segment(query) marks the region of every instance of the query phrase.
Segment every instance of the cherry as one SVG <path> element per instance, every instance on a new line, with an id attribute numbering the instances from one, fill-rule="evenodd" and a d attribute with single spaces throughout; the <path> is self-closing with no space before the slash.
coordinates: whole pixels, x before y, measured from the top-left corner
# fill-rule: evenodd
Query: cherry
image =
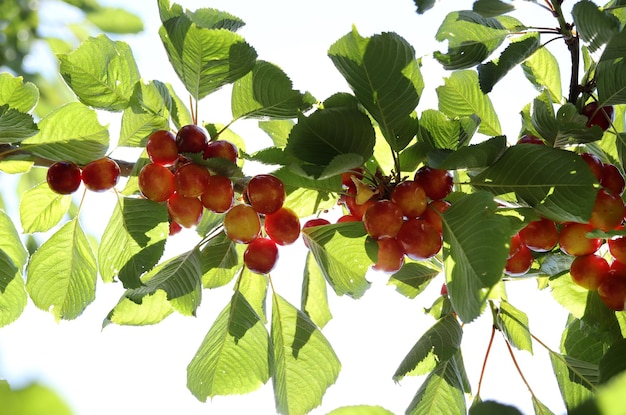
<path id="1" fill-rule="evenodd" d="M 337 219 L 337 223 L 354 222 L 358 222 L 362 220 L 350 214 L 346 214 Z"/>
<path id="2" fill-rule="evenodd" d="M 622 274 L 626 275 L 626 263 L 616 259 L 615 258 L 610 265 L 610 273 L 615 273 Z"/>
<path id="3" fill-rule="evenodd" d="M 608 245 L 609 251 L 615 260 L 626 264 L 626 236 L 618 236 L 608 240 Z"/>
<path id="4" fill-rule="evenodd" d="M 179 194 L 190 197 L 198 197 L 209 189 L 209 182 L 211 175 L 206 167 L 193 163 L 189 163 L 179 167 L 175 174 L 175 182 L 176 190 Z"/>
<path id="5" fill-rule="evenodd" d="M 571 222 L 565 224 L 561 229 L 559 236 L 560 249 L 564 252 L 569 255 L 577 256 L 593 254 L 598 250 L 602 243 L 602 239 L 596 238 L 587 238 L 586 234 L 590 232 L 595 228 L 587 223 L 581 223 Z"/>
<path id="6" fill-rule="evenodd" d="M 203 129 L 196 125 L 190 124 L 184 126 L 177 132 L 176 139 L 177 148 L 179 153 L 194 153 L 203 152 L 207 144 L 207 136 Z"/>
<path id="7" fill-rule="evenodd" d="M 418 219 L 414 218 L 404 222 L 396 237 L 400 243 L 407 256 L 412 259 L 417 260 L 427 259 L 437 254 L 442 246 L 442 235 L 434 226 L 424 219 Z"/>
<path id="8" fill-rule="evenodd" d="M 586 124 L 587 128 L 590 128 L 597 125 L 605 132 L 610 126 L 613 118 L 614 110 L 612 106 L 607 106 L 599 107 L 599 104 L 594 101 L 585 105 L 582 110 L 583 115 L 587 116 L 588 120 Z"/>
<path id="9" fill-rule="evenodd" d="M 589 224 L 595 228 L 605 231 L 613 230 L 621 224 L 624 218 L 624 203 L 620 196 L 610 194 L 605 189 L 600 189 L 597 194 L 595 202 L 593 207 Z"/>
<path id="10" fill-rule="evenodd" d="M 327 219 L 321 218 L 316 218 L 306 221 L 302 227 L 302 230 L 313 227 L 321 226 L 330 225 L 330 223 Z M 306 238 L 303 238 L 303 241 L 306 247 L 309 248 L 309 245 Z"/>
<path id="11" fill-rule="evenodd" d="M 404 262 L 404 251 L 400 243 L 394 238 L 382 238 L 377 240 L 378 249 L 377 260 L 373 267 L 376 270 L 391 273 L 400 270 Z"/>
<path id="12" fill-rule="evenodd" d="M 238 154 L 238 150 L 236 146 L 232 143 L 226 140 L 218 140 L 214 141 L 208 142 L 204 150 L 203 155 L 203 159 L 216 158 L 222 158 L 230 161 L 233 163 L 237 163 Z"/>
<path id="13" fill-rule="evenodd" d="M 261 225 L 259 216 L 255 209 L 249 205 L 245 204 L 237 204 L 227 211 L 224 217 L 224 228 L 227 236 L 236 243 L 249 243 L 258 237 L 261 229 Z"/>
<path id="14" fill-rule="evenodd" d="M 175 185 L 174 174 L 167 168 L 161 165 L 149 163 L 142 168 L 138 176 L 138 185 L 141 192 L 148 199 L 158 202 L 163 202 L 171 197 L 175 190 Z"/>
<path id="15" fill-rule="evenodd" d="M 360 180 L 364 177 L 364 169 L 362 168 L 356 168 L 349 171 L 345 172 L 341 174 L 341 178 L 343 186 L 345 186 L 349 188 L 354 186 L 354 183 L 352 179 L 353 176 Z"/>
<path id="16" fill-rule="evenodd" d="M 545 145 L 544 141 L 540 138 L 533 135 L 527 134 L 525 135 L 524 135 L 518 139 L 517 144 L 530 144 Z"/>
<path id="17" fill-rule="evenodd" d="M 355 196 L 349 195 L 343 195 L 342 199 L 347 208 L 351 215 L 355 217 L 359 220 L 362 220 L 364 214 L 366 210 L 377 202 L 378 198 L 372 198 L 368 200 L 361 204 L 358 204 Z"/>
<path id="18" fill-rule="evenodd" d="M 170 220 L 169 227 L 169 236 L 172 236 L 179 233 L 182 229 L 182 226 L 177 222 L 173 220 Z"/>
<path id="19" fill-rule="evenodd" d="M 391 197 L 391 201 L 398 205 L 404 215 L 408 218 L 415 218 L 421 216 L 427 208 L 428 201 L 425 190 L 415 181 L 404 181 L 397 185 L 392 192 Z"/>
<path id="20" fill-rule="evenodd" d="M 75 192 L 79 187 L 81 183 L 81 170 L 75 163 L 67 161 L 57 161 L 50 166 L 47 172 L 47 182 L 51 190 L 59 194 L 66 195 Z"/>
<path id="21" fill-rule="evenodd" d="M 228 177 L 217 175 L 213 175 L 209 177 L 207 189 L 200 197 L 202 204 L 208 209 L 217 213 L 223 213 L 232 207 L 234 199 L 234 190 L 232 181 Z"/>
<path id="22" fill-rule="evenodd" d="M 278 249 L 276 243 L 269 238 L 259 237 L 249 243 L 244 253 L 243 258 L 244 263 L 249 270 L 255 273 L 262 274 L 267 274 L 275 267 L 278 257 Z"/>
<path id="23" fill-rule="evenodd" d="M 298 215 L 291 209 L 286 207 L 283 207 L 274 213 L 266 215 L 264 225 L 267 234 L 277 245 L 287 245 L 293 243 L 300 236 L 300 224 Z"/>
<path id="24" fill-rule="evenodd" d="M 389 238 L 395 237 L 403 224 L 403 215 L 400 207 L 393 202 L 388 200 L 382 200 L 375 203 L 367 209 L 363 217 L 363 221 L 367 234 L 374 239 Z"/>
<path id="25" fill-rule="evenodd" d="M 512 255 L 507 259 L 504 272 L 508 275 L 513 276 L 518 276 L 526 274 L 532 266 L 534 259 L 532 252 L 529 248 L 522 244 L 517 252 Z"/>
<path id="26" fill-rule="evenodd" d="M 593 254 L 576 257 L 570 266 L 570 274 L 574 282 L 578 285 L 589 290 L 596 290 L 604 279 L 607 277 L 610 269 L 608 262 L 601 256 Z"/>
<path id="27" fill-rule="evenodd" d="M 440 295 L 443 296 L 447 296 L 448 294 L 447 284 L 445 283 L 443 283 L 440 290 Z"/>
<path id="28" fill-rule="evenodd" d="M 282 207 L 286 196 L 284 186 L 281 180 L 269 174 L 262 174 L 252 177 L 248 183 L 246 190 L 247 197 L 250 204 L 258 213 L 266 214 L 270 214 L 275 212 Z"/>
<path id="29" fill-rule="evenodd" d="M 437 200 L 429 202 L 427 209 L 423 212 L 422 218 L 430 223 L 441 233 L 443 230 L 443 223 L 441 215 L 452 205 L 448 202 L 443 200 Z"/>
<path id="30" fill-rule="evenodd" d="M 87 189 L 97 192 L 102 192 L 113 188 L 118 182 L 121 172 L 119 165 L 114 160 L 107 157 L 105 157 L 92 161 L 85 166 L 82 171 L 82 179 Z"/>
<path id="31" fill-rule="evenodd" d="M 623 193 L 625 188 L 625 181 L 619 169 L 614 164 L 606 163 L 603 165 L 602 176 L 601 174 L 600 184 L 612 194 L 620 197 Z"/>
<path id="32" fill-rule="evenodd" d="M 422 166 L 416 173 L 414 179 L 424 190 L 427 196 L 432 200 L 439 200 L 444 198 L 451 193 L 453 186 L 453 178 L 451 174 L 448 170 L 437 169 L 426 166 Z"/>
<path id="33" fill-rule="evenodd" d="M 511 237 L 509 244 L 509 251 L 508 258 L 510 258 L 519 251 L 522 245 L 521 237 L 520 236 L 519 232 L 517 233 Z"/>
<path id="34" fill-rule="evenodd" d="M 591 153 L 581 153 L 580 156 L 587 164 L 595 177 L 600 183 L 603 173 L 603 162 L 595 155 Z"/>
<path id="35" fill-rule="evenodd" d="M 172 166 L 178 159 L 178 147 L 176 141 L 176 136 L 171 131 L 165 130 L 159 130 L 154 132 L 150 135 L 146 144 L 146 150 L 150 159 L 153 163 L 165 166 Z"/>
<path id="36" fill-rule="evenodd" d="M 609 308 L 616 311 L 623 311 L 626 304 L 626 274 L 611 271 L 605 279 L 601 283 L 598 288 L 598 293 L 601 299 L 605 304 Z"/>
<path id="37" fill-rule="evenodd" d="M 203 210 L 203 205 L 197 197 L 189 197 L 176 193 L 174 193 L 167 201 L 168 212 L 173 221 L 178 222 L 182 227 L 190 228 L 198 224 L 202 216 Z"/>
<path id="38" fill-rule="evenodd" d="M 555 222 L 546 218 L 541 218 L 540 220 L 531 222 L 519 231 L 519 236 L 522 243 L 532 250 L 538 252 L 547 252 L 554 248 L 558 242 L 559 238 L 559 233 Z"/>

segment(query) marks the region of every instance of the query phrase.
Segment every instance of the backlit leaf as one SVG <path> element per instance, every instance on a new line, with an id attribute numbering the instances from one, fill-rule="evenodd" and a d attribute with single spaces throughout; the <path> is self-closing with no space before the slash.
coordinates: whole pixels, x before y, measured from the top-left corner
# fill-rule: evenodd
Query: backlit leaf
<path id="1" fill-rule="evenodd" d="M 473 4 L 472 9 L 476 12 L 485 17 L 493 17 L 501 15 L 509 12 L 515 10 L 515 6 L 513 4 L 499 0 L 476 0 Z"/>
<path id="2" fill-rule="evenodd" d="M 613 36 L 606 46 L 597 66 L 595 79 L 597 80 L 598 101 L 601 106 L 621 104 L 626 103 L 626 62 L 623 58 L 626 51 L 626 31 L 622 30 Z"/>
<path id="3" fill-rule="evenodd" d="M 525 76 L 539 91 L 546 90 L 548 91 L 553 102 L 562 102 L 562 91 L 561 80 L 558 62 L 555 57 L 548 49 L 544 47 L 536 50 L 533 54 L 521 64 Z"/>
<path id="4" fill-rule="evenodd" d="M 602 358 L 599 364 L 600 378 L 600 383 L 607 383 L 612 378 L 622 372 L 626 371 L 626 363 L 623 358 L 626 352 L 626 339 L 621 339 L 613 343 Z"/>
<path id="5" fill-rule="evenodd" d="M 120 299 L 118 303 L 108 314 L 103 323 L 103 328 L 112 323 L 120 325 L 127 325 L 140 326 L 156 324 L 160 322 L 172 313 L 174 309 L 168 300 L 166 292 L 162 290 L 156 290 L 153 294 L 145 295 L 139 304 L 124 296 Z"/>
<path id="6" fill-rule="evenodd" d="M 462 147 L 455 151 L 445 150 L 435 150 L 430 152 L 428 156 L 428 166 L 435 168 L 452 170 L 461 169 L 473 169 L 490 166 L 503 154 L 506 149 L 506 137 L 502 136 L 498 136 L 466 147 Z"/>
<path id="7" fill-rule="evenodd" d="M 586 400 L 592 397 L 595 390 L 598 373 L 597 365 L 595 365 L 565 356 L 557 353 L 551 352 L 550 357 L 555 375 L 565 404 L 568 410 L 575 408 Z"/>
<path id="8" fill-rule="evenodd" d="M 441 270 L 432 265 L 424 265 L 418 262 L 406 262 L 399 271 L 392 274 L 389 279 L 388 285 L 394 285 L 397 291 L 401 294 L 409 298 L 414 298 L 424 290 L 432 280 L 435 277 L 440 274 Z"/>
<path id="9" fill-rule="evenodd" d="M 203 288 L 216 288 L 224 285 L 231 281 L 241 267 L 240 260 L 243 254 L 243 248 L 231 240 L 223 232 L 213 237 L 201 250 L 202 282 Z"/>
<path id="10" fill-rule="evenodd" d="M 44 182 L 37 186 L 26 191 L 22 196 L 20 200 L 20 218 L 23 229 L 25 233 L 45 232 L 49 230 L 61 220 L 69 210 L 72 199 L 70 195 L 61 195 L 51 190 L 47 183 Z"/>
<path id="11" fill-rule="evenodd" d="M 608 11 L 600 11 L 599 6 L 588 0 L 583 0 L 574 4 L 572 11 L 572 15 L 577 32 L 582 40 L 588 44 L 589 51 L 593 53 L 610 40 L 612 36 L 618 32 L 620 27 L 620 22 L 615 16 Z"/>
<path id="12" fill-rule="evenodd" d="M 302 286 L 301 309 L 318 327 L 322 328 L 331 320 L 332 316 L 329 306 L 327 292 L 326 281 L 322 272 L 313 255 L 309 252 L 306 257 L 306 261 Z"/>
<path id="13" fill-rule="evenodd" d="M 326 414 L 327 415 L 393 415 L 393 412 L 389 411 L 382 407 L 378 406 L 358 405 L 353 406 L 346 406 L 338 408 Z"/>
<path id="14" fill-rule="evenodd" d="M 106 7 L 100 7 L 96 10 L 86 14 L 87 19 L 100 28 L 102 31 L 110 33 L 123 34 L 139 33 L 144 29 L 142 19 L 138 16 L 122 8 Z"/>
<path id="15" fill-rule="evenodd" d="M 39 98 L 39 92 L 37 87 L 32 82 L 24 82 L 24 78 L 21 76 L 14 76 L 7 72 L 2 72 L 0 75 L 0 105 L 6 105 L 22 113 L 27 113 L 31 111 L 37 103 Z"/>
<path id="16" fill-rule="evenodd" d="M 503 333 L 511 345 L 521 350 L 526 350 L 533 354 L 531 335 L 529 329 L 528 317 L 524 312 L 511 305 L 509 302 L 503 300 L 500 304 L 499 311 L 497 317 L 497 326 Z"/>
<path id="17" fill-rule="evenodd" d="M 170 108 L 172 107 L 172 100 L 166 85 L 158 81 L 152 81 L 146 84 L 140 81 L 136 84 L 130 100 L 130 106 L 124 110 L 122 117 L 122 123 L 118 145 L 134 147 L 139 146 L 145 146 L 147 140 L 151 133 L 158 130 L 165 130 L 169 129 Z"/>
<path id="18" fill-rule="evenodd" d="M 444 149 L 455 150 L 467 145 L 478 128 L 481 120 L 475 115 L 450 119 L 443 112 L 431 109 L 421 112 L 420 123 L 420 127 L 418 135 L 418 139 L 427 143 L 431 147 L 437 149 Z"/>
<path id="19" fill-rule="evenodd" d="M 12 108 L 10 108 L 8 104 L 0 105 L 0 143 L 12 143 L 21 141 L 36 134 L 38 130 L 38 128 L 34 121 L 33 117 L 29 114 L 24 113 Z"/>
<path id="20" fill-rule="evenodd" d="M 0 328 L 5 326 L 16 320 L 22 313 L 27 303 L 27 296 L 21 271 L 12 260 L 11 256 L 0 248 Z"/>
<path id="21" fill-rule="evenodd" d="M 22 270 L 28 258 L 28 253 L 24 247 L 19 234 L 12 220 L 4 211 L 0 210 L 0 233 L 2 234 L 2 238 L 0 238 L 0 248 L 11 260 L 19 270 Z"/>

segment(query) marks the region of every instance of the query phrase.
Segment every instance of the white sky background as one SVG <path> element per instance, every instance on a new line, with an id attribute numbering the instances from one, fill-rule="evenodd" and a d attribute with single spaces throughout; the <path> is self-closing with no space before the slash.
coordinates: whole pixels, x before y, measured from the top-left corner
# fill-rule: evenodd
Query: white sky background
<path id="1" fill-rule="evenodd" d="M 241 396 L 217 397 L 207 403 L 198 402 L 186 388 L 186 368 L 212 323 L 233 294 L 230 286 L 205 292 L 196 319 L 173 315 L 154 327 L 124 327 L 112 325 L 101 331 L 101 322 L 123 293 L 121 284 L 98 285 L 96 300 L 77 320 L 56 323 L 51 315 L 38 309 L 31 303 L 18 321 L 0 330 L 0 376 L 17 388 L 37 379 L 57 390 L 80 415 L 129 414 L 221 414 L 248 413 L 271 414 L 275 412 L 271 381 L 255 393 Z M 353 23 L 363 37 L 390 30 L 400 34 L 415 47 L 417 57 L 423 56 L 426 87 L 417 112 L 437 107 L 435 89 L 446 75 L 428 53 L 448 49 L 433 38 L 446 13 L 453 9 L 471 8 L 472 1 L 444 2 L 420 17 L 412 0 L 356 0 L 301 2 L 283 0 L 179 1 L 185 8 L 213 7 L 238 16 L 247 23 L 239 32 L 257 51 L 259 58 L 277 64 L 290 76 L 296 89 L 309 91 L 319 100 L 349 88 L 326 54 L 331 44 L 350 31 Z M 424 295 L 410 301 L 385 284 L 388 276 L 371 274 L 372 288 L 359 300 L 336 296 L 329 287 L 329 295 L 334 318 L 323 330 L 344 365 L 337 383 L 326 392 L 322 405 L 311 414 L 324 414 L 340 406 L 361 404 L 380 405 L 397 414 L 403 413 L 424 378 L 407 378 L 395 385 L 391 375 L 413 345 L 435 321 L 422 313 L 437 297 L 443 278 L 435 280 Z M 169 64 L 157 32 L 160 25 L 156 1 L 101 0 L 103 4 L 125 7 L 144 17 L 145 33 L 124 38 L 131 46 L 144 80 L 157 79 L 179 85 L 179 95 L 186 96 Z M 508 284 L 509 301 L 529 314 L 531 331 L 557 351 L 566 314 L 545 291 L 528 297 L 536 282 L 524 281 Z M 480 396 L 513 404 L 527 414 L 533 413 L 530 397 L 507 352 L 501 335 L 497 332 Z M 520 127 L 519 110 L 537 94 L 518 68 L 506 80 L 496 86 L 491 96 L 508 139 L 514 142 Z M 537 397 L 559 414 L 565 412 L 546 352 L 535 343 L 535 356 L 516 350 L 516 356 Z M 281 260 L 271 276 L 277 291 L 293 304 L 299 306 L 304 253 L 301 240 L 291 247 L 280 247 Z M 492 327 L 489 312 L 465 328 L 463 354 L 474 393 Z M 82 225 L 100 236 L 116 198 L 111 194 L 88 193 L 82 214 Z M 222 123 L 230 121 L 230 90 L 226 88 L 200 102 L 199 120 Z M 238 121 L 232 128 L 247 140 L 248 151 L 271 144 L 252 121 Z M 547 12 L 527 2 L 518 2 L 520 21 L 538 26 L 556 26 Z M 169 253 L 185 250 L 196 242 L 192 231 L 173 237 L 168 244 Z M 566 50 L 561 42 L 553 42 L 550 50 Z M 116 121 L 111 119 L 112 137 L 119 131 Z M 63 22 L 64 18 L 48 17 Z"/>

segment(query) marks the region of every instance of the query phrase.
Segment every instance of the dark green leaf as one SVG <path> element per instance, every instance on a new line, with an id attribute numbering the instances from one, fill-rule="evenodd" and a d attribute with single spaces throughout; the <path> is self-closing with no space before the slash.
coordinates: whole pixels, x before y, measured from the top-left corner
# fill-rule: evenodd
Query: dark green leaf
<path id="1" fill-rule="evenodd" d="M 400 151 L 407 145 L 418 131 L 418 121 L 411 115 L 417 106 L 424 85 L 413 47 L 397 34 L 385 33 L 367 38 L 362 38 L 354 27 L 352 32 L 340 39 L 330 47 L 328 54 L 335 65 L 347 81 L 359 101 L 368 111 L 380 126 L 383 135 L 394 151 Z"/>
<path id="2" fill-rule="evenodd" d="M 200 8 L 194 11 L 188 10 L 185 11 L 186 16 L 190 18 L 193 23 L 200 27 L 211 29 L 226 29 L 232 31 L 236 31 L 246 24 L 239 18 L 226 12 L 225 12 L 210 8 Z"/>
<path id="3" fill-rule="evenodd" d="M 473 3 L 472 10 L 485 17 L 495 17 L 515 10 L 515 8 L 512 4 L 505 2 L 501 0 L 478 0 Z"/>
<path id="4" fill-rule="evenodd" d="M 332 316 L 329 306 L 328 301 L 326 282 L 323 273 L 312 254 L 310 252 L 307 254 L 302 285 L 301 310 L 319 327 L 322 328 L 331 320 Z"/>
<path id="5" fill-rule="evenodd" d="M 562 336 L 561 343 L 561 351 L 568 356 L 591 363 L 599 364 L 600 360 L 604 354 L 609 345 L 605 343 L 602 339 L 597 336 L 599 330 L 596 328 L 587 324 L 582 320 L 574 317 L 570 315 L 568 322 Z"/>
<path id="6" fill-rule="evenodd" d="M 525 203 L 534 208 L 543 216 L 562 222 L 569 221 L 584 222 L 589 219 L 597 191 L 595 187 L 596 180 L 586 164 L 578 155 L 572 152 L 538 145 L 522 144 L 508 148 L 496 163 L 472 179 L 472 185 L 479 189 L 488 190 L 497 195 L 515 192 L 520 202 Z"/>
<path id="7" fill-rule="evenodd" d="M 417 7 L 417 11 L 420 15 L 424 13 L 435 5 L 435 0 L 414 0 L 414 2 Z"/>
<path id="8" fill-rule="evenodd" d="M 608 11 L 601 11 L 598 5 L 588 0 L 581 0 L 574 4 L 572 11 L 572 15 L 577 32 L 582 40 L 588 43 L 589 51 L 593 53 L 606 43 L 619 31 L 620 23 L 618 19 Z"/>
<path id="9" fill-rule="evenodd" d="M 474 115 L 450 119 L 442 112 L 435 110 L 429 109 L 422 112 L 420 119 L 419 140 L 428 143 L 430 147 L 437 149 L 446 149 L 455 150 L 467 145 L 478 128 L 481 119 Z"/>
<path id="10" fill-rule="evenodd" d="M 0 143 L 12 143 L 21 141 L 36 134 L 38 131 L 38 127 L 33 118 L 30 114 L 23 113 L 15 109 L 9 107 L 6 103 L 5 105 L 0 105 Z"/>
<path id="11" fill-rule="evenodd" d="M 427 266 L 417 262 L 406 262 L 399 271 L 392 274 L 389 279 L 388 285 L 394 285 L 397 291 L 401 294 L 409 298 L 414 298 L 424 290 L 428 285 L 441 271 L 434 266 Z"/>
<path id="12" fill-rule="evenodd" d="M 471 407 L 469 411 L 469 415 L 492 415 L 496 414 L 501 415 L 522 415 L 522 413 L 516 408 L 512 406 L 499 403 L 495 401 L 485 401 L 477 404 Z"/>
<path id="13" fill-rule="evenodd" d="M 503 154 L 506 149 L 506 137 L 502 136 L 498 136 L 467 147 L 462 147 L 455 151 L 437 150 L 430 152 L 428 158 L 428 165 L 435 168 L 452 170 L 461 169 L 472 169 L 490 166 Z"/>
<path id="14" fill-rule="evenodd" d="M 598 63 L 596 71 L 596 76 L 599 105 L 603 106 L 610 105 L 622 104 L 626 103 L 626 61 L 623 59 L 626 54 L 626 31 L 622 30 L 613 36 L 606 46 L 604 51 Z"/>
<path id="15" fill-rule="evenodd" d="M 604 384 L 610 381 L 613 377 L 622 372 L 626 371 L 626 361 L 624 357 L 626 354 L 626 339 L 622 338 L 611 345 L 611 346 L 602 358 L 599 364 L 600 379 L 600 383 Z"/>
<path id="16" fill-rule="evenodd" d="M 602 131 L 600 127 L 586 128 L 587 117 L 581 115 L 573 104 L 567 103 L 560 107 L 556 115 L 553 112 L 543 100 L 536 98 L 533 105 L 532 124 L 541 137 L 554 147 L 564 147 L 568 145 L 580 143 L 588 143 L 602 139 Z"/>

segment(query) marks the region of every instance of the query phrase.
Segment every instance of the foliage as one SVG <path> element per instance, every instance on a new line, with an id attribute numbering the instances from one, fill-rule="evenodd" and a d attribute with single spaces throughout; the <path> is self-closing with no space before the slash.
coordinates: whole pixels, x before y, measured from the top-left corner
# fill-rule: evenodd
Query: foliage
<path id="1" fill-rule="evenodd" d="M 21 194 L 17 221 L 0 210 L 0 326 L 16 324 L 30 297 L 34 305 L 66 321 L 77 318 L 96 297 L 95 283 L 120 281 L 124 291 L 102 325 L 155 325 L 173 313 L 194 316 L 206 290 L 230 286 L 233 291 L 187 367 L 187 387 L 197 399 L 252 392 L 271 380 L 278 413 L 305 414 L 317 407 L 342 370 L 340 361 L 322 330 L 332 317 L 327 292 L 358 299 L 371 287 L 367 276 L 380 250 L 361 221 L 312 227 L 301 231 L 310 252 L 302 262 L 302 302 L 296 307 L 275 290 L 271 275 L 255 275 L 243 262 L 245 247 L 229 239 L 224 231 L 224 214 L 204 211 L 195 246 L 172 257 L 163 256 L 172 220 L 165 204 L 141 198 L 137 175 L 148 162 L 145 152 L 121 170 L 128 178 L 125 188 L 115 192 L 116 204 L 97 243 L 90 241 L 81 224 L 81 212 L 71 196 L 54 193 L 41 179 L 41 169 L 57 161 L 71 161 L 83 166 L 120 148 L 142 150 L 153 131 L 198 124 L 198 102 L 227 86 L 232 86 L 232 122 L 225 126 L 201 119 L 212 140 L 237 141 L 241 158 L 236 164 L 189 155 L 192 160 L 232 179 L 238 196 L 245 197 L 247 163 L 260 162 L 286 185 L 286 205 L 302 218 L 322 215 L 346 194 L 341 175 L 362 168 L 370 175 L 355 184 L 358 196 L 388 192 L 424 165 L 454 172 L 455 190 L 446 198 L 452 206 L 441 214 L 442 250 L 427 260 L 407 259 L 401 268 L 387 276 L 400 295 L 415 299 L 438 274 L 445 276 L 445 291 L 428 311 L 435 320 L 403 358 L 392 377 L 397 382 L 407 376 L 425 375 L 412 401 L 407 403 L 406 414 L 489 413 L 520 413 L 517 409 L 491 401 L 481 402 L 480 383 L 474 391 L 465 370 L 462 342 L 465 326 L 491 311 L 494 331 L 501 332 L 517 367 L 512 347 L 532 353 L 538 346 L 547 350 L 565 404 L 572 413 L 618 413 L 622 408 L 618 390 L 624 391 L 625 312 L 608 309 L 597 292 L 580 289 L 569 272 L 570 260 L 557 247 L 533 254 L 533 268 L 526 276 L 537 280 L 538 290 L 547 289 L 571 314 L 559 350 L 552 350 L 532 333 L 526 313 L 507 301 L 506 286 L 515 277 L 505 273 L 513 235 L 540 216 L 564 224 L 591 220 L 599 180 L 578 153 L 592 152 L 624 173 L 626 92 L 624 2 L 613 1 L 603 7 L 587 0 L 573 4 L 569 23 L 560 1 L 532 2 L 535 7 L 555 18 L 555 29 L 537 28 L 516 18 L 514 3 L 498 0 L 477 0 L 472 10 L 451 11 L 441 23 L 435 39 L 447 43 L 447 51 L 434 51 L 434 57 L 449 72 L 440 86 L 426 85 L 413 47 L 395 32 L 363 37 L 355 27 L 329 47 L 328 56 L 351 90 L 319 100 L 307 92 L 295 90 L 288 75 L 272 63 L 259 59 L 253 46 L 237 32 L 245 23 L 230 13 L 208 8 L 191 11 L 165 0 L 157 0 L 162 25 L 158 33 L 173 69 L 190 97 L 191 106 L 164 80 L 144 80 L 129 45 L 104 33 L 82 39 L 78 47 L 63 46 L 58 54 L 59 74 L 76 98 L 40 115 L 35 109 L 47 86 L 18 65 L 29 47 L 18 42 L 15 25 L 26 24 L 31 37 L 37 24 L 35 10 L 6 27 L 0 65 L 12 71 L 0 73 L 0 172 L 36 182 Z M 520 67 L 538 95 L 520 110 L 520 136 L 538 136 L 546 145 L 515 144 L 519 137 L 505 137 L 489 93 L 512 69 Z M 93 2 L 65 1 L 83 10 L 87 19 L 105 33 L 131 33 L 142 29 L 141 23 L 126 12 L 104 8 Z M 245 152 L 245 139 L 234 134 L 228 127 L 240 119 L 256 119 L 275 145 L 250 154 Z M 591 100 L 614 108 L 617 115 L 608 129 L 590 125 L 583 109 Z M 561 86 L 561 65 L 546 46 L 554 39 L 571 54 L 569 86 Z M 338 408 L 332 414 L 387 414 L 388 410 L 373 405 Z M 100 123 L 98 112 L 120 113 L 120 132 Z M 419 102 L 426 88 L 435 90 L 439 108 L 423 108 Z M 26 249 L 21 237 L 46 232 L 42 245 Z M 536 414 L 551 413 L 528 386 Z M 438 6 L 432 1 L 414 1 L 420 14 Z M 606 239 L 625 234 L 617 229 L 587 235 Z M 19 55 L 9 62 L 9 48 Z"/>

